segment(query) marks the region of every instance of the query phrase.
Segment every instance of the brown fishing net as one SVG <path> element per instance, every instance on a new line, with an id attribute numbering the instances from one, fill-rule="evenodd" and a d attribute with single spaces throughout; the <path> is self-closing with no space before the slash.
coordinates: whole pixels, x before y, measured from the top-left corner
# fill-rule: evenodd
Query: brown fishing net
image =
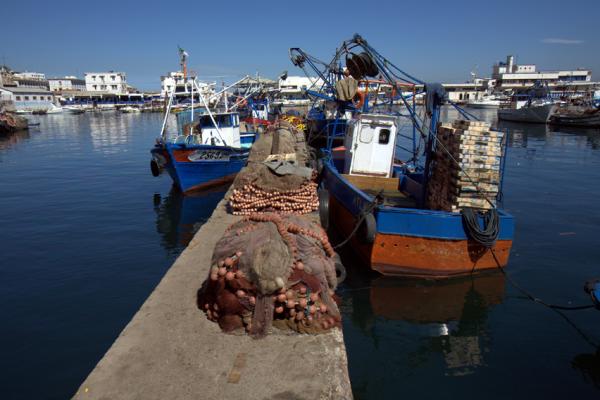
<path id="1" fill-rule="evenodd" d="M 309 167 L 309 157 L 303 133 L 286 121 L 280 121 L 267 129 L 257 140 L 253 145 L 248 164 L 238 175 L 234 183 L 234 189 L 229 199 L 229 207 L 234 215 L 247 215 L 264 212 L 273 212 L 303 214 L 311 212 L 318 209 L 317 185 L 315 182 L 316 172 Z M 280 164 L 282 168 L 276 171 L 267 165 L 269 161 Z"/>
<path id="2" fill-rule="evenodd" d="M 319 333 L 340 325 L 341 317 L 337 306 L 332 297 L 337 281 L 333 257 L 335 253 L 328 240 L 326 234 L 319 225 L 305 217 L 270 213 L 252 215 L 230 226 L 215 247 L 208 279 L 204 283 L 199 293 L 198 304 L 210 320 L 218 322 L 220 327 L 227 332 L 243 328 L 253 336 L 261 336 L 267 333 L 271 325 L 304 333 Z"/>

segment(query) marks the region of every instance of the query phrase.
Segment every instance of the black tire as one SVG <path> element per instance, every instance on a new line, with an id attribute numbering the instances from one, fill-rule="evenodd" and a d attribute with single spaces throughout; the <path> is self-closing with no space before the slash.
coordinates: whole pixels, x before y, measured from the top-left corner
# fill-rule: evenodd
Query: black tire
<path id="1" fill-rule="evenodd" d="M 321 225 L 326 232 L 329 228 L 329 193 L 327 189 L 322 188 L 318 190 L 319 208 L 319 214 Z"/>
<path id="2" fill-rule="evenodd" d="M 340 256 L 336 253 L 333 258 L 336 272 L 337 281 L 337 285 L 339 285 L 344 282 L 347 276 L 347 272 L 343 264 L 342 263 Z"/>
<path id="3" fill-rule="evenodd" d="M 359 229 L 359 236 L 361 240 L 365 243 L 370 244 L 374 243 L 377 229 L 376 225 L 376 221 L 374 215 L 369 212 L 363 220 Z"/>
<path id="4" fill-rule="evenodd" d="M 154 177 L 158 177 L 160 174 L 160 167 L 159 167 L 157 162 L 153 159 L 150 162 L 150 166 L 151 172 Z"/>

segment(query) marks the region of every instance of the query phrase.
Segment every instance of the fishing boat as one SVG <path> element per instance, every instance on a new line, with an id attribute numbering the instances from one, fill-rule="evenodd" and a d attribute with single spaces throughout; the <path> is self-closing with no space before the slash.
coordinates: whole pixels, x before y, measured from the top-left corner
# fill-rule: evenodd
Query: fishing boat
<path id="1" fill-rule="evenodd" d="M 209 100 L 204 97 L 203 92 L 195 78 L 187 80 L 186 65 L 187 53 L 179 50 L 186 83 L 190 86 L 190 107 L 183 111 L 177 113 L 177 132 L 168 132 L 167 121 L 174 105 L 175 91 L 171 92 L 165 112 L 160 136 L 151 152 L 152 157 L 150 165 L 152 174 L 157 177 L 162 171 L 166 170 L 177 187 L 184 193 L 230 183 L 247 162 L 250 147 L 255 140 L 256 132 L 240 132 L 240 120 L 238 112 L 230 108 L 227 103 L 227 87 L 220 93 L 225 101 L 223 110 L 216 109 L 212 110 L 209 106 Z M 197 97 L 202 104 L 198 107 L 193 103 Z"/>
<path id="2" fill-rule="evenodd" d="M 549 118 L 549 123 L 553 125 L 568 126 L 591 127 L 600 127 L 600 107 L 596 107 L 592 105 L 564 105 L 566 106 L 557 107 Z"/>
<path id="3" fill-rule="evenodd" d="M 189 192 L 203 189 L 231 182 L 246 163 L 249 153 L 249 149 L 255 138 L 255 133 L 240 133 L 240 124 L 238 112 L 215 112 L 207 111 L 205 115 L 199 112 L 191 116 L 191 122 L 184 125 L 178 124 L 178 134 L 173 136 L 164 131 L 152 150 L 151 170 L 154 176 L 158 176 L 162 170 L 166 170 L 178 188 L 183 192 Z"/>
<path id="4" fill-rule="evenodd" d="M 507 121 L 531 123 L 547 123 L 558 106 L 553 100 L 540 99 L 538 100 L 525 100 L 513 102 L 513 106 L 508 108 L 500 108 L 497 113 L 498 119 Z"/>
<path id="5" fill-rule="evenodd" d="M 498 192 L 490 202 L 493 209 L 477 211 L 465 206 L 462 210 L 448 210 L 433 209 L 429 204 L 431 165 L 436 150 L 441 148 L 436 136 L 441 102 L 434 90 L 443 90 L 442 85 L 426 85 L 425 97 L 435 99 L 428 114 L 428 121 L 419 118 L 412 105 L 404 98 L 403 112 L 385 112 L 369 109 L 366 104 L 354 111 L 352 119 L 346 119 L 343 146 L 332 146 L 333 141 L 329 139 L 329 146 L 320 152 L 325 156 L 319 160 L 321 177 L 320 192 L 320 213 L 322 224 L 337 230 L 343 240 L 338 246 L 348 243 L 368 267 L 382 274 L 423 278 L 444 278 L 470 274 L 486 270 L 501 268 L 507 265 L 513 237 L 514 225 L 513 217 L 497 207 Z M 402 71 L 374 50 L 364 39 L 357 35 L 352 40 L 344 42 L 340 48 L 348 51 L 347 59 L 357 58 L 351 54 L 362 51 L 360 59 L 369 58 L 378 68 L 382 76 L 401 93 L 401 88 L 396 81 L 396 75 L 415 85 L 424 83 Z M 325 80 L 324 92 L 334 96 L 336 83 L 342 77 L 327 71 L 317 71 Z M 491 240 L 485 244 L 478 234 L 482 227 L 495 228 Z M 318 65 L 339 65 L 344 54 L 339 51 L 334 60 Z M 400 151 L 406 140 L 413 142 L 413 148 Z M 402 152 L 409 153 L 410 159 L 398 163 Z M 415 145 L 415 132 L 419 133 L 416 140 L 423 139 L 425 147 Z M 407 119 L 413 123 L 410 129 L 402 129 Z M 351 72 L 355 79 L 361 79 L 361 73 Z M 467 207 L 473 212 L 467 221 Z"/>
<path id="6" fill-rule="evenodd" d="M 540 123 L 547 124 L 557 108 L 562 103 L 553 99 L 550 95 L 550 91 L 548 87 L 540 82 L 536 82 L 532 88 L 526 93 L 518 93 L 512 96 L 507 104 L 498 109 L 497 114 L 499 120 L 530 123 Z"/>

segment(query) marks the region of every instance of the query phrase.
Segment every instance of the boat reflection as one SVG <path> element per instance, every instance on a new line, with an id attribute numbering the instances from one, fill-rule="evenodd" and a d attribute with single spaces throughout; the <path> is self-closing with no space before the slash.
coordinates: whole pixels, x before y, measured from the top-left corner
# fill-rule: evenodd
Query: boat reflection
<path id="1" fill-rule="evenodd" d="M 30 134 L 28 130 L 20 130 L 18 131 L 12 132 L 8 134 L 0 134 L 0 150 L 8 149 L 16 145 L 21 142 L 30 138 Z"/>
<path id="2" fill-rule="evenodd" d="M 501 273 L 495 272 L 466 278 L 443 281 L 411 281 L 386 278 L 382 277 L 371 280 L 367 295 L 349 288 L 347 293 L 352 293 L 352 305 L 355 309 L 352 322 L 361 327 L 362 332 L 375 332 L 374 326 L 392 321 L 402 321 L 401 328 L 404 333 L 409 332 L 416 335 L 415 345 L 406 350 L 413 367 L 427 364 L 427 360 L 441 355 L 444 361 L 446 375 L 456 376 L 471 374 L 479 367 L 485 364 L 484 355 L 489 351 L 491 335 L 488 325 L 488 313 L 492 307 L 501 303 L 505 295 L 505 278 Z M 356 308 L 361 307 L 360 302 L 365 302 L 367 296 L 370 311 L 356 312 Z M 363 320 L 358 321 L 353 318 L 357 315 L 363 315 Z M 379 340 L 373 336 L 374 341 Z"/>
<path id="3" fill-rule="evenodd" d="M 574 369 L 580 371 L 585 381 L 591 383 L 598 389 L 600 389 L 600 348 L 594 353 L 585 353 L 576 355 L 572 360 L 571 364 Z"/>
<path id="4" fill-rule="evenodd" d="M 571 144 L 587 146 L 588 145 L 595 150 L 600 148 L 600 128 L 591 128 L 558 126 L 539 124 L 524 124 L 507 121 L 498 121 L 497 129 L 509 132 L 509 139 L 508 146 L 512 148 L 528 148 L 528 140 L 535 140 L 545 142 L 553 142 L 558 141 L 557 145 Z"/>
<path id="5" fill-rule="evenodd" d="M 160 236 L 163 247 L 171 254 L 177 254 L 183 250 L 189 243 L 197 231 L 211 216 L 216 206 L 223 197 L 229 186 L 221 186 L 208 191 L 204 191 L 191 194 L 184 196 L 177 188 L 173 187 L 167 196 L 163 197 L 159 194 L 154 194 L 154 209 L 156 213 L 156 229 Z"/>

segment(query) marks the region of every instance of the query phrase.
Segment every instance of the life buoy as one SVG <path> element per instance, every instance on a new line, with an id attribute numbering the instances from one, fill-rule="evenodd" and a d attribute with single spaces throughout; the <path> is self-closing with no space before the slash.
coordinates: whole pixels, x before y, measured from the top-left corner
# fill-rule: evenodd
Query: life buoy
<path id="1" fill-rule="evenodd" d="M 365 103 L 366 93 L 358 90 L 354 98 L 355 99 L 354 104 L 355 108 L 357 109 L 361 109 Z"/>
<path id="2" fill-rule="evenodd" d="M 236 103 L 238 107 L 246 107 L 247 105 L 247 101 L 246 99 L 242 97 L 238 97 L 236 100 Z"/>
<path id="3" fill-rule="evenodd" d="M 321 224 L 324 230 L 328 230 L 329 226 L 329 193 L 327 189 L 318 189 L 319 211 L 319 215 Z"/>

